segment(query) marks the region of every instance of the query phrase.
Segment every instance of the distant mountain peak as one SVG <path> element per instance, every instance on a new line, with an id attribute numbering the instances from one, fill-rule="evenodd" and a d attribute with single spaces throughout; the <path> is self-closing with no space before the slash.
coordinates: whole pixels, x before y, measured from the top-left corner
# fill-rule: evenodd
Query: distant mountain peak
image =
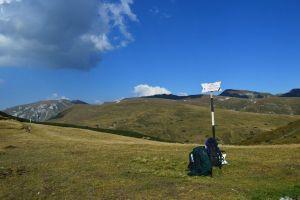
<path id="1" fill-rule="evenodd" d="M 89 104 L 85 102 L 80 100 L 72 100 L 71 103 L 76 104 Z"/>
<path id="2" fill-rule="evenodd" d="M 280 97 L 300 97 L 300 88 L 296 88 L 294 89 L 293 89 L 286 93 L 280 95 Z"/>
<path id="3" fill-rule="evenodd" d="M 255 92 L 257 91 L 241 90 L 231 89 L 227 89 L 221 93 L 220 96 L 234 97 L 239 98 L 248 98 L 246 99 L 253 98 L 265 98 L 273 96 L 273 95 L 269 93 Z"/>
<path id="4" fill-rule="evenodd" d="M 200 98 L 204 95 L 198 94 L 200 95 L 194 95 L 180 96 L 172 94 L 160 94 L 151 96 L 140 97 L 143 98 L 157 98 L 164 99 L 177 100 L 192 99 L 196 98 Z"/>
<path id="5" fill-rule="evenodd" d="M 33 103 L 15 106 L 4 110 L 4 112 L 14 117 L 16 117 L 36 121 L 45 121 L 51 118 L 56 116 L 59 113 L 67 109 L 76 104 L 87 104 L 87 103 L 80 100 L 75 100 L 71 101 L 66 99 L 60 99 L 58 100 L 44 100 Z"/>

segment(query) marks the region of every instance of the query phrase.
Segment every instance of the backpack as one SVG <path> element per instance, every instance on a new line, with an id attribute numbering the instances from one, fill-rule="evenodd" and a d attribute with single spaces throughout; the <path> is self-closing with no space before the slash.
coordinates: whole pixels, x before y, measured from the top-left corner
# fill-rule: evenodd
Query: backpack
<path id="1" fill-rule="evenodd" d="M 200 147 L 195 147 L 189 155 L 189 161 L 188 168 L 189 172 L 188 175 L 191 176 L 206 176 L 211 175 L 212 177 L 212 167 L 209 156 L 208 157 L 207 151 L 204 146 L 198 146 Z"/>
<path id="2" fill-rule="evenodd" d="M 221 168 L 222 166 L 223 157 L 221 152 L 218 146 L 218 145 L 217 141 L 213 138 L 208 138 L 205 143 L 205 144 L 207 151 L 209 157 L 211 162 L 212 166 L 215 166 Z"/>

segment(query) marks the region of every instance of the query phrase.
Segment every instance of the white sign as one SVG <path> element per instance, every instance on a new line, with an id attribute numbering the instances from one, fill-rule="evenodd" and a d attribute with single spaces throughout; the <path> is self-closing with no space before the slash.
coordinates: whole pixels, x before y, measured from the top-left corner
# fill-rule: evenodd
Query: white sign
<path id="1" fill-rule="evenodd" d="M 217 81 L 219 82 L 211 83 L 205 83 L 201 84 L 203 89 L 202 88 L 202 93 L 212 92 L 221 91 L 221 81 Z"/>

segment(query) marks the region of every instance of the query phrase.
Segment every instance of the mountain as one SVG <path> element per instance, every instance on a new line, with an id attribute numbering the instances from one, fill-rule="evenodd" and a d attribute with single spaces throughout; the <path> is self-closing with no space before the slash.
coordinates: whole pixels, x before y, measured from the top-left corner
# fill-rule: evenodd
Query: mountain
<path id="1" fill-rule="evenodd" d="M 263 98 L 272 97 L 273 95 L 269 93 L 263 93 L 254 91 L 244 90 L 240 90 L 228 89 L 224 91 L 219 95 L 222 96 L 230 97 L 245 98 L 251 98 L 249 99 L 258 98 Z"/>
<path id="2" fill-rule="evenodd" d="M 118 103 L 105 104 L 101 105 L 75 105 L 59 114 L 55 118 L 50 120 L 50 122 L 69 124 L 74 124 L 96 128 L 123 130 L 138 132 L 149 136 L 159 138 L 163 140 L 179 142 L 186 142 L 197 143 L 202 142 L 211 135 L 211 121 L 209 103 L 207 106 L 192 104 L 186 101 L 177 101 L 166 99 L 150 99 L 145 98 L 139 99 L 124 100 Z M 217 136 L 220 141 L 227 144 L 238 143 L 251 136 L 254 136 L 264 132 L 272 130 L 285 125 L 300 118 L 300 116 L 295 116 L 241 112 L 218 108 L 216 110 Z"/>
<path id="3" fill-rule="evenodd" d="M 215 104 L 216 108 L 226 109 L 238 111 L 260 113 L 275 114 L 300 115 L 300 98 L 281 97 L 275 96 L 271 96 L 267 98 L 241 98 L 224 96 L 218 95 L 220 96 L 214 96 Z M 122 101 L 134 101 L 140 99 L 148 100 L 155 99 L 163 99 L 176 101 L 188 104 L 196 105 L 201 106 L 210 106 L 210 99 L 209 95 L 192 95 L 186 96 L 168 95 L 162 94 L 164 95 L 157 95 L 144 97 L 134 98 L 127 98 Z M 109 102 L 104 104 L 115 104 L 111 102 Z"/>
<path id="4" fill-rule="evenodd" d="M 258 135 L 254 137 L 250 137 L 241 143 L 244 144 L 248 144 L 246 145 L 253 144 L 285 144 L 300 143 L 300 119 L 296 121 L 292 122 L 287 125 L 278 128 L 274 130 L 263 133 Z"/>
<path id="5" fill-rule="evenodd" d="M 215 106 L 218 108 L 233 110 L 237 111 L 250 112 L 272 114 L 279 114 L 296 115 L 300 115 L 300 98 L 280 97 L 277 95 L 273 95 L 269 93 L 265 93 L 243 90 L 233 90 L 229 89 L 224 91 L 221 95 L 214 96 Z M 200 106 L 209 106 L 210 102 L 210 98 L 209 95 L 203 95 L 199 94 L 197 95 L 179 96 L 171 94 L 160 94 L 162 95 L 157 95 L 135 98 L 128 98 L 123 100 L 132 101 L 139 99 L 164 99 L 178 101 Z"/>
<path id="6" fill-rule="evenodd" d="M 13 120 L 21 122 L 28 122 L 29 120 L 13 116 L 10 115 L 4 112 L 0 111 L 0 120 L 7 120 L 5 119 Z"/>
<path id="7" fill-rule="evenodd" d="M 17 106 L 4 110 L 3 112 L 15 117 L 41 122 L 41 121 L 45 121 L 57 115 L 57 114 L 74 105 L 81 104 L 86 104 L 86 103 L 79 100 L 72 101 L 64 99 L 60 99 L 62 100 L 48 100 L 22 105 Z"/>
<path id="8" fill-rule="evenodd" d="M 89 104 L 85 102 L 80 100 L 72 100 L 71 103 L 76 104 Z"/>
<path id="9" fill-rule="evenodd" d="M 296 115 L 300 115 L 300 98 L 280 97 L 275 96 L 267 98 L 250 99 L 246 98 L 241 98 L 221 96 L 214 97 L 215 107 L 217 108 L 226 109 L 245 112 L 264 113 L 269 114 L 279 114 Z M 184 100 L 185 103 L 190 104 L 208 107 L 210 103 L 210 99 L 207 95 L 197 99 Z"/>
<path id="10" fill-rule="evenodd" d="M 139 97 L 142 98 L 158 98 L 163 99 L 178 100 L 182 100 L 191 99 L 200 98 L 204 95 L 193 95 L 181 96 L 170 94 L 160 94 L 151 96 Z"/>
<path id="11" fill-rule="evenodd" d="M 296 88 L 298 89 L 293 89 L 290 91 L 279 96 L 284 97 L 300 97 L 300 88 Z"/>
<path id="12" fill-rule="evenodd" d="M 238 111 L 259 113 L 274 114 L 300 115 L 300 97 L 284 97 L 287 96 L 296 96 L 298 89 L 294 89 L 287 93 L 281 96 L 272 96 L 268 93 L 262 93 L 243 90 L 226 90 L 220 95 L 214 97 L 215 101 L 215 107 L 218 109 L 224 109 Z M 35 121 L 45 121 L 54 117 L 58 114 L 74 105 L 87 105 L 87 103 L 80 100 L 50 100 L 46 101 L 42 101 L 25 105 L 16 106 L 3 111 L 13 116 L 26 119 L 31 119 Z M 127 98 L 117 102 L 128 101 L 147 100 L 151 101 L 154 100 L 170 100 L 192 105 L 209 107 L 210 101 L 209 95 L 202 95 L 202 94 L 183 96 L 162 94 L 158 95 L 135 98 Z M 103 105 L 114 105 L 116 102 L 108 102 Z M 239 96 L 237 97 L 230 97 L 232 96 Z M 258 98 L 251 98 L 256 97 Z"/>
<path id="13" fill-rule="evenodd" d="M 156 94 L 158 95 L 146 96 L 139 97 L 125 98 L 121 100 L 128 100 L 145 99 L 162 99 L 177 100 L 181 100 L 196 99 L 200 98 L 204 96 L 206 96 L 201 94 L 193 95 L 182 96 L 171 94 Z M 107 101 L 106 103 L 108 103 Z M 111 103 L 110 101 L 109 103 Z"/>
<path id="14" fill-rule="evenodd" d="M 220 95 L 218 96 L 214 96 L 215 104 L 216 108 L 232 110 L 238 111 L 259 113 L 274 114 L 300 115 L 300 98 L 281 97 L 275 96 L 270 96 L 266 95 L 267 93 L 258 93 L 260 94 L 255 96 L 260 97 L 264 95 L 266 98 L 243 98 L 224 96 Z M 193 95 L 187 96 L 165 95 L 157 95 L 153 96 L 137 98 L 125 99 L 129 101 L 140 99 L 169 99 L 194 105 L 202 106 L 206 106 L 206 107 L 210 106 L 210 99 L 209 95 Z"/>

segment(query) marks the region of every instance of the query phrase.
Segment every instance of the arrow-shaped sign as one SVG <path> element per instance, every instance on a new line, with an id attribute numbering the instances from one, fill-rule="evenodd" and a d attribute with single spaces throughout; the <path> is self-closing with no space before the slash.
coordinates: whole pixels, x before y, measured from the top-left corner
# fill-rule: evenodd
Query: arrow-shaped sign
<path id="1" fill-rule="evenodd" d="M 201 84 L 203 89 L 202 88 L 202 93 L 213 92 L 221 91 L 221 81 L 217 81 L 219 82 L 209 83 L 205 83 Z"/>

